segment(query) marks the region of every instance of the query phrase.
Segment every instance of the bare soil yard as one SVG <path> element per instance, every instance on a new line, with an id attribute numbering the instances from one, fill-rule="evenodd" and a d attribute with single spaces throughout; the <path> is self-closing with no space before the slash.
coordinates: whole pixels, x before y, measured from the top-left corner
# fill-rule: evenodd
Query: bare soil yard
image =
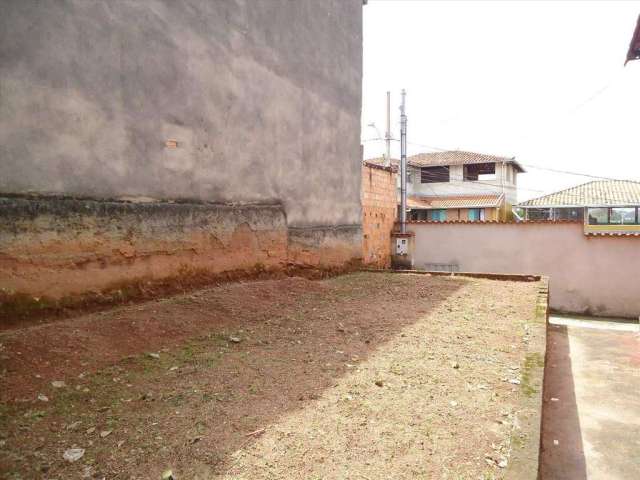
<path id="1" fill-rule="evenodd" d="M 159 479 L 163 470 L 171 468 L 176 479 L 209 478 L 244 479 L 481 479 L 502 478 L 512 450 L 522 443 L 516 422 L 524 398 L 532 392 L 527 382 L 527 365 L 540 360 L 528 354 L 529 326 L 536 322 L 535 308 L 539 284 L 464 278 L 370 273 L 357 273 L 320 281 L 296 278 L 229 284 L 192 293 L 0 334 L 0 478 L 94 479 Z M 73 463 L 62 457 L 71 448 L 84 449 L 83 457 Z"/>

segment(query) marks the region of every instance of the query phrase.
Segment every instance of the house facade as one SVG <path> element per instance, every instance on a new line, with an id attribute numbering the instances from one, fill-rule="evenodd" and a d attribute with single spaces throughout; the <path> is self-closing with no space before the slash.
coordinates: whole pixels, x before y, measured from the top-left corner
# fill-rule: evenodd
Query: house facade
<path id="1" fill-rule="evenodd" d="M 521 216 L 523 220 L 557 220 L 580 221 L 584 223 L 584 234 L 627 234 L 640 235 L 640 182 L 621 180 L 597 180 L 522 202 L 516 206 L 522 212 Z"/>
<path id="2" fill-rule="evenodd" d="M 472 221 L 505 220 L 511 218 L 512 207 L 517 201 L 517 175 L 525 171 L 514 157 L 503 157 L 463 151 L 445 151 L 432 153 L 421 153 L 407 158 L 407 195 L 408 219 L 413 220 L 440 221 Z M 392 160 L 392 164 L 397 164 L 399 160 Z"/>

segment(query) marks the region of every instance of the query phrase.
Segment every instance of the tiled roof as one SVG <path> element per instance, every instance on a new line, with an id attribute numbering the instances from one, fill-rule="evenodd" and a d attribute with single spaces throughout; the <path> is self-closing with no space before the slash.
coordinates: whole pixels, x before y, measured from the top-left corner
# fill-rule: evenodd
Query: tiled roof
<path id="1" fill-rule="evenodd" d="M 446 197 L 442 196 L 435 197 L 418 197 L 412 196 L 407 199 L 407 206 L 411 209 L 440 209 L 463 208 L 494 208 L 500 206 L 502 199 L 502 195 L 467 195 L 463 196 L 450 196 Z"/>
<path id="2" fill-rule="evenodd" d="M 415 167 L 432 166 L 463 165 L 469 164 L 490 163 L 501 163 L 503 162 L 511 164 L 521 173 L 525 172 L 524 168 L 515 160 L 515 157 L 502 157 L 471 152 L 455 150 L 457 151 L 448 151 L 418 154 L 407 157 L 407 164 Z M 384 164 L 384 159 L 380 157 L 367 160 L 365 162 L 380 164 Z M 392 165 L 399 165 L 400 160 L 392 157 L 391 162 Z"/>
<path id="3" fill-rule="evenodd" d="M 521 203 L 516 206 L 529 207 L 569 207 L 573 206 L 577 207 L 590 206 L 617 206 L 640 205 L 640 182 L 623 180 L 596 180 L 564 190 L 536 198 Z"/>
<path id="4" fill-rule="evenodd" d="M 466 165 L 470 164 L 489 163 L 501 163 L 503 162 L 513 164 L 520 173 L 525 171 L 519 163 L 515 161 L 515 157 L 502 157 L 477 153 L 464 151 L 449 151 L 425 153 L 409 156 L 407 159 L 409 164 L 417 167 L 428 166 Z"/>

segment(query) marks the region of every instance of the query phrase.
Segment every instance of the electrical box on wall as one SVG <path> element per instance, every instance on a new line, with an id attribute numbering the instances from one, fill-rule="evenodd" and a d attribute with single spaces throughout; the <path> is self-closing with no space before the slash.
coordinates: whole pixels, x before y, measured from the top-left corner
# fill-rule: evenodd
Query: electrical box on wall
<path id="1" fill-rule="evenodd" d="M 407 255 L 408 253 L 408 238 L 396 238 L 396 255 Z"/>
<path id="2" fill-rule="evenodd" d="M 391 252 L 392 258 L 392 267 L 396 269 L 412 269 L 414 263 L 413 259 L 414 237 L 413 231 L 404 233 L 398 232 L 392 232 Z"/>

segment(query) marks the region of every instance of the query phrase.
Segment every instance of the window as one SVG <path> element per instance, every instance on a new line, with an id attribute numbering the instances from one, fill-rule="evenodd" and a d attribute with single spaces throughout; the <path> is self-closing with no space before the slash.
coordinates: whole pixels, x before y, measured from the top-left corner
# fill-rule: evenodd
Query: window
<path id="1" fill-rule="evenodd" d="M 588 208 L 588 223 L 591 225 L 596 225 L 600 224 L 604 225 L 608 224 L 608 218 L 609 208 Z"/>
<path id="2" fill-rule="evenodd" d="M 636 208 L 632 207 L 627 207 L 625 208 L 611 208 L 610 213 L 609 224 L 637 224 L 636 215 Z"/>
<path id="3" fill-rule="evenodd" d="M 554 219 L 559 220 L 583 220 L 583 208 L 571 208 L 558 208 L 554 209 Z"/>
<path id="4" fill-rule="evenodd" d="M 588 208 L 588 221 L 589 225 L 637 225 L 639 219 L 637 215 L 638 207 L 614 207 L 610 208 L 599 207 L 595 208 Z"/>
<path id="5" fill-rule="evenodd" d="M 421 175 L 421 183 L 435 183 L 450 182 L 450 175 L 449 166 L 438 166 L 436 167 L 423 167 L 420 169 Z"/>
<path id="6" fill-rule="evenodd" d="M 468 220 L 473 221 L 481 221 L 485 220 L 484 209 L 478 208 L 470 208 L 472 209 L 468 209 Z"/>
<path id="7" fill-rule="evenodd" d="M 526 218 L 529 220 L 546 220 L 551 218 L 551 209 L 547 208 L 528 208 L 525 210 L 526 214 Z"/>
<path id="8" fill-rule="evenodd" d="M 496 178 L 495 163 L 482 163 L 480 164 L 476 164 L 464 165 L 463 169 L 464 181 L 478 181 L 495 180 Z"/>
<path id="9" fill-rule="evenodd" d="M 410 219 L 414 221 L 417 221 L 428 220 L 428 210 L 420 209 L 416 210 L 411 210 L 410 215 Z"/>
<path id="10" fill-rule="evenodd" d="M 441 222 L 446 220 L 446 210 L 442 209 L 436 209 L 430 211 L 430 220 L 433 221 L 441 221 Z"/>

